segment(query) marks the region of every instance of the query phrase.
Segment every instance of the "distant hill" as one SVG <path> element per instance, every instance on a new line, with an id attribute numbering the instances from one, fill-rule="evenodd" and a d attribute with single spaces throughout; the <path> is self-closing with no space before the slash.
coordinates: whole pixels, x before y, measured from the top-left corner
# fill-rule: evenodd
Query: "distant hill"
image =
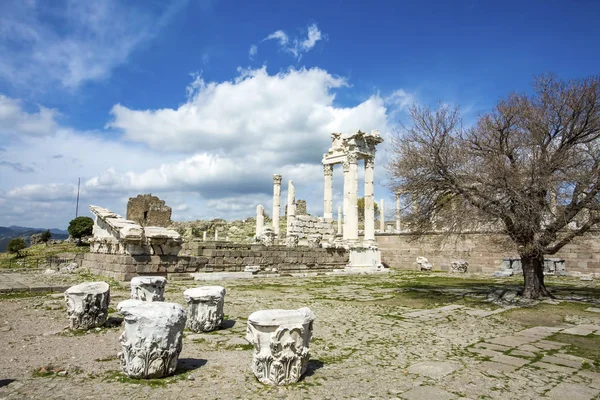
<path id="1" fill-rule="evenodd" d="M 2 227 L 0 225 L 0 252 L 5 252 L 9 241 L 14 238 L 21 237 L 26 240 L 28 247 L 30 244 L 29 240 L 32 234 L 39 233 L 46 231 L 46 228 L 36 228 L 16 226 Z M 52 235 L 52 239 L 59 240 L 63 240 L 68 238 L 69 236 L 68 232 L 63 230 L 57 229 L 49 229 Z"/>

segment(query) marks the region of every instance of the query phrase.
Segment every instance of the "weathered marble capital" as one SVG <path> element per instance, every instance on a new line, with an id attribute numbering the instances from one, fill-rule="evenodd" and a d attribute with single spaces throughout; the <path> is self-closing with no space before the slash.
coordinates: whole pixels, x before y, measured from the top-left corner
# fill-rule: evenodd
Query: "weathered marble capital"
<path id="1" fill-rule="evenodd" d="M 130 299 L 119 303 L 117 307 L 124 317 L 124 331 L 119 339 L 122 346 L 122 351 L 119 355 L 124 374 L 131 378 L 144 379 L 165 377 L 175 372 L 179 355 L 182 349 L 183 332 L 186 320 L 186 313 L 182 306 L 176 303 L 160 302 L 146 302 Z"/>
<path id="2" fill-rule="evenodd" d="M 183 292 L 188 308 L 188 312 L 187 327 L 194 332 L 207 332 L 215 330 L 222 324 L 224 316 L 223 307 L 224 309 L 224 300 L 226 292 L 225 288 L 218 286 L 208 286 L 189 289 Z"/>
<path id="3" fill-rule="evenodd" d="M 130 283 L 131 291 L 131 299 L 146 301 L 150 302 L 155 301 L 164 301 L 164 292 L 167 281 L 165 277 L 157 276 L 140 276 L 132 278 Z"/>
<path id="4" fill-rule="evenodd" d="M 343 170 L 344 173 L 348 173 L 350 170 L 350 162 L 348 160 L 344 160 L 342 164 Z"/>
<path id="5" fill-rule="evenodd" d="M 279 185 L 281 184 L 282 180 L 282 175 L 278 174 L 274 174 L 273 176 L 273 180 L 274 184 Z"/>
<path id="6" fill-rule="evenodd" d="M 374 157 L 369 157 L 365 159 L 365 168 L 374 168 Z"/>
<path id="7" fill-rule="evenodd" d="M 252 313 L 248 319 L 246 340 L 254 346 L 252 371 L 260 382 L 270 385 L 283 385 L 297 382 L 307 369 L 309 357 L 309 343 L 312 335 L 313 323 L 315 316 L 309 308 L 302 308 L 297 310 L 263 310 Z"/>
<path id="8" fill-rule="evenodd" d="M 105 323 L 108 317 L 108 307 L 110 300 L 110 286 L 105 282 L 87 282 L 70 287 L 64 292 L 70 326 L 70 329 L 85 330 L 101 326 Z"/>
<path id="9" fill-rule="evenodd" d="M 352 152 L 347 154 L 347 159 L 350 164 L 354 164 L 358 162 L 358 156 L 356 153 L 352 153 Z"/>
<path id="10" fill-rule="evenodd" d="M 468 268 L 468 262 L 464 260 L 454 260 L 456 261 L 452 261 L 451 265 L 450 272 L 455 273 L 466 273 Z"/>
<path id="11" fill-rule="evenodd" d="M 320 234 L 313 234 L 308 236 L 308 247 L 311 248 L 319 248 L 321 247 L 322 235 Z"/>
<path id="12" fill-rule="evenodd" d="M 285 243 L 286 247 L 290 247 L 293 248 L 298 247 L 299 243 L 299 236 L 296 234 L 291 234 L 287 236 L 286 239 Z"/>
<path id="13" fill-rule="evenodd" d="M 324 164 L 323 166 L 324 172 L 324 176 L 332 176 L 333 174 L 333 164 Z"/>

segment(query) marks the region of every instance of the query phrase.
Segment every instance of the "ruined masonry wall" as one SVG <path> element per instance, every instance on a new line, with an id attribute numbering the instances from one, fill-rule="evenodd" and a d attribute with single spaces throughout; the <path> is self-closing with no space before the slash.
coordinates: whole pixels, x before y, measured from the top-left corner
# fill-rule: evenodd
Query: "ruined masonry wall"
<path id="1" fill-rule="evenodd" d="M 468 272 L 493 273 L 501 268 L 503 258 L 513 257 L 518 254 L 515 247 L 506 236 L 498 234 L 480 233 L 472 233 L 460 235 L 430 234 L 418 240 L 412 235 L 408 233 L 400 234 L 382 234 L 376 235 L 376 240 L 382 253 L 382 262 L 392 268 L 411 270 L 417 270 L 416 257 L 425 255 L 433 266 L 433 270 L 448 270 L 453 260 L 463 259 L 469 262 Z M 565 260 L 567 273 L 575 272 L 588 273 L 596 272 L 600 273 L 600 231 L 595 231 L 575 239 L 556 254 L 547 256 L 547 258 L 561 258 Z M 440 243 L 444 238 L 444 244 Z"/>
<path id="2" fill-rule="evenodd" d="M 145 226 L 151 226 L 168 227 L 171 223 L 171 219 L 172 209 L 166 205 L 164 200 L 150 194 L 139 195 L 134 198 L 129 198 L 127 208 L 126 219 L 136 222 Z"/>
<path id="3" fill-rule="evenodd" d="M 245 266 L 261 266 L 261 272 L 269 272 L 275 267 L 280 274 L 290 273 L 313 272 L 325 272 L 345 267 L 348 263 L 349 256 L 347 251 L 343 249 L 330 249 L 301 247 L 291 248 L 283 246 L 266 246 L 255 244 L 235 244 L 228 242 L 194 242 L 184 243 L 184 248 L 179 256 L 139 256 L 85 253 L 82 263 L 82 267 L 90 269 L 92 273 L 112 278 L 121 281 L 127 281 L 137 275 L 156 275 L 165 276 L 176 273 L 213 272 L 239 272 L 244 270 Z"/>
<path id="4" fill-rule="evenodd" d="M 324 237 L 333 237 L 336 233 L 333 223 L 324 221 L 322 218 L 305 215 L 297 215 L 292 223 L 291 229 L 291 233 L 298 235 L 299 239 L 304 239 L 313 234 L 320 234 Z"/>

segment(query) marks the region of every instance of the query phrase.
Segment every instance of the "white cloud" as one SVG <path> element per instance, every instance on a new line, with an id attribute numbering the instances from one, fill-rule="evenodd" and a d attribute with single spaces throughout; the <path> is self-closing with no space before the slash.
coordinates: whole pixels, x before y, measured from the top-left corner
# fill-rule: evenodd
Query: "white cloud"
<path id="1" fill-rule="evenodd" d="M 306 39 L 300 43 L 300 48 L 305 51 L 309 51 L 311 49 L 315 46 L 316 42 L 322 39 L 322 35 L 316 24 L 314 24 L 308 27 L 308 35 L 307 39 Z"/>
<path id="2" fill-rule="evenodd" d="M 249 57 L 252 61 L 256 55 L 258 51 L 258 49 L 257 45 L 251 45 L 250 49 L 249 50 Z"/>
<path id="3" fill-rule="evenodd" d="M 334 106 L 334 90 L 347 86 L 345 79 L 334 76 L 319 68 L 290 70 L 270 76 L 264 67 L 256 70 L 241 70 L 239 76 L 232 81 L 207 82 L 197 75 L 188 89 L 188 101 L 176 109 L 133 110 L 121 105 L 114 106 L 111 112 L 114 118 L 107 126 L 122 130 L 127 140 L 144 143 L 153 148 L 168 151 L 195 152 L 199 150 L 224 153 L 237 156 L 260 151 L 305 156 L 307 150 L 326 146 L 330 131 L 350 131 L 358 129 L 360 123 L 361 129 L 373 129 L 381 126 L 386 121 L 386 110 L 381 97 L 375 96 L 355 107 L 347 108 Z"/>
<path id="4" fill-rule="evenodd" d="M 289 39 L 287 35 L 284 31 L 280 30 L 278 30 L 268 35 L 263 41 L 268 40 L 277 40 L 281 46 L 285 46 L 289 43 Z"/>
<path id="5" fill-rule="evenodd" d="M 47 227 L 64 227 L 73 216 L 77 178 L 82 177 L 80 208 L 84 214 L 88 204 L 101 205 L 123 215 L 128 197 L 149 192 L 159 196 L 175 209 L 174 218 L 185 220 L 200 218 L 241 218 L 253 216 L 257 204 L 263 204 L 267 210 L 271 209 L 272 173 L 280 173 L 284 176 L 283 199 L 288 180 L 294 180 L 298 199 L 307 199 L 309 211 L 316 215 L 322 212 L 322 155 L 330 146 L 330 133 L 379 129 L 385 137 L 389 125 L 386 101 L 376 94 L 357 104 L 341 106 L 335 102 L 335 92 L 349 87 L 348 82 L 321 69 L 292 69 L 271 75 L 264 68 L 241 71 L 232 81 L 208 82 L 195 73 L 185 103 L 178 107 L 152 110 L 138 110 L 115 104 L 107 129 L 117 128 L 122 131 L 122 139 L 112 139 L 103 132 L 83 132 L 55 123 L 45 136 L 18 135 L 16 139 L 2 145 L 6 150 L 0 154 L 6 161 L 34 169 L 35 173 L 4 173 L 0 185 L 0 225 L 15 223 Z M 24 121 L 36 114 L 24 112 L 22 103 L 10 98 L 13 114 Z M 336 198 L 340 197 L 341 171 L 335 170 Z M 381 155 L 376 163 L 376 182 L 383 178 Z"/>
<path id="6" fill-rule="evenodd" d="M 16 134 L 36 136 L 44 136 L 53 134 L 57 126 L 55 119 L 58 114 L 55 110 L 49 109 L 42 106 L 38 106 L 39 111 L 35 113 L 29 113 L 23 110 L 23 102 L 0 94 L 0 134 Z"/>
<path id="7" fill-rule="evenodd" d="M 114 68 L 126 62 L 130 54 L 143 43 L 151 39 L 183 4 L 186 0 L 179 0 L 172 3 L 157 14 L 150 13 L 148 7 L 125 6 L 117 0 L 102 0 L 86 1 L 68 0 L 45 2 L 14 0 L 6 0 L 0 6 L 0 54 L 11 54 L 0 58 L 0 78 L 19 86 L 24 86 L 32 90 L 41 90 L 59 85 L 67 89 L 75 89 L 85 82 L 106 79 Z"/>
<path id="8" fill-rule="evenodd" d="M 276 40 L 283 51 L 291 54 L 300 61 L 303 53 L 310 51 L 315 46 L 316 42 L 325 38 L 322 34 L 317 25 L 313 23 L 313 24 L 307 27 L 307 37 L 303 39 L 297 37 L 292 40 L 289 37 L 284 31 L 278 30 L 270 34 L 262 40 L 263 42 L 269 40 Z"/>

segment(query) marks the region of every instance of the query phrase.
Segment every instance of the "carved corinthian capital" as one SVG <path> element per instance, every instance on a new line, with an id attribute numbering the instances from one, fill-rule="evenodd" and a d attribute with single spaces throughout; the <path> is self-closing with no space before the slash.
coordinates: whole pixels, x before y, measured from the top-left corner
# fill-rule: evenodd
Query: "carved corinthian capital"
<path id="1" fill-rule="evenodd" d="M 274 184 L 280 185 L 282 181 L 282 175 L 278 174 L 274 174 L 273 176 L 273 180 Z"/>
<path id="2" fill-rule="evenodd" d="M 306 308 L 295 310 L 266 310 L 258 311 L 250 315 L 247 327 L 246 340 L 254 346 L 252 370 L 259 381 L 269 385 L 282 385 L 296 383 L 307 369 L 309 357 L 309 342 L 312 334 L 314 315 L 310 309 Z"/>
<path id="3" fill-rule="evenodd" d="M 323 166 L 324 172 L 324 176 L 332 176 L 333 174 L 333 165 L 331 164 L 324 164 Z"/>
<path id="4" fill-rule="evenodd" d="M 345 173 L 349 172 L 350 168 L 350 162 L 348 160 L 344 160 L 342 164 L 343 168 L 343 172 Z"/>
<path id="5" fill-rule="evenodd" d="M 174 373 L 176 369 L 179 355 L 182 349 L 183 332 L 186 320 L 186 312 L 179 304 L 163 302 L 145 302 L 138 300 L 126 300 L 118 304 L 118 308 L 124 317 L 124 331 L 119 339 L 123 350 L 119 355 L 123 372 L 128 377 L 137 379 L 160 378 Z"/>
<path id="6" fill-rule="evenodd" d="M 374 158 L 372 157 L 370 157 L 365 159 L 365 168 L 374 168 Z"/>
<path id="7" fill-rule="evenodd" d="M 108 284 L 104 282 L 87 282 L 71 287 L 65 291 L 65 299 L 67 307 L 67 312 L 70 324 L 70 329 L 77 330 L 86 330 L 101 326 L 106 322 L 108 315 L 108 307 L 110 300 L 110 289 Z"/>
<path id="8" fill-rule="evenodd" d="M 358 157 L 356 153 L 348 153 L 347 156 L 347 161 L 352 164 L 354 164 L 358 162 Z"/>

